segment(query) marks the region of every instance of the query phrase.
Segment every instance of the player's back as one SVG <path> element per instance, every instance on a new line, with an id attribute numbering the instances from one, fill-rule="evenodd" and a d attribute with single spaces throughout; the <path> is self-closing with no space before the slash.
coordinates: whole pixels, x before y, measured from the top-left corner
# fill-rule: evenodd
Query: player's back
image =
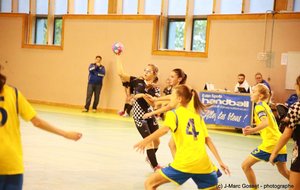
<path id="1" fill-rule="evenodd" d="M 180 107 L 175 110 L 175 112 L 177 116 L 178 124 L 177 128 L 172 134 L 177 148 L 175 157 L 173 162 L 171 166 L 181 171 L 191 173 L 208 173 L 212 172 L 213 168 L 210 160 L 206 152 L 205 139 L 208 135 L 203 122 L 199 115 L 192 111 L 184 107 Z"/>

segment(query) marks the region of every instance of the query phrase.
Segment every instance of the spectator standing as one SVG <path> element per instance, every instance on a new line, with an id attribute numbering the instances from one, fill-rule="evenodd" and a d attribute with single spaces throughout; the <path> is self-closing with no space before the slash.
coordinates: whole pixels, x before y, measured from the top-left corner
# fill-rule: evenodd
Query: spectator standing
<path id="1" fill-rule="evenodd" d="M 101 90 L 102 88 L 103 79 L 105 75 L 105 67 L 101 64 L 102 58 L 101 56 L 97 55 L 95 59 L 95 63 L 91 63 L 89 67 L 88 85 L 87 88 L 86 102 L 83 112 L 88 112 L 91 102 L 91 100 L 94 93 L 94 100 L 93 104 L 92 109 L 94 113 L 97 111 L 97 107 L 99 102 Z"/>

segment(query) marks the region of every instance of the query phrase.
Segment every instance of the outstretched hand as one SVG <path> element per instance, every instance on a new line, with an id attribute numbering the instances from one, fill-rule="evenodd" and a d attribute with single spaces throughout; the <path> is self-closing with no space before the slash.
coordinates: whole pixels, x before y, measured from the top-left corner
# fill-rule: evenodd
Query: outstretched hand
<path id="1" fill-rule="evenodd" d="M 246 126 L 246 127 L 242 129 L 243 133 L 243 135 L 247 136 L 248 135 L 252 134 L 252 127 L 250 126 Z"/>
<path id="2" fill-rule="evenodd" d="M 143 140 L 134 145 L 134 147 L 133 147 L 136 151 L 140 153 L 144 153 L 146 148 L 148 144 L 145 140 Z"/>
<path id="3" fill-rule="evenodd" d="M 78 140 L 82 137 L 82 133 L 75 132 L 71 131 L 67 131 L 64 135 L 64 137 L 68 139 L 77 141 Z"/>
<path id="4" fill-rule="evenodd" d="M 150 118 L 152 116 L 151 113 L 146 113 L 141 117 L 144 119 Z"/>
<path id="5" fill-rule="evenodd" d="M 269 162 L 273 165 L 275 165 L 274 161 L 276 157 L 276 155 L 272 153 L 269 159 Z"/>
<path id="6" fill-rule="evenodd" d="M 228 166 L 223 163 L 220 163 L 220 166 L 222 170 L 226 175 L 230 176 L 231 174 L 229 169 Z"/>

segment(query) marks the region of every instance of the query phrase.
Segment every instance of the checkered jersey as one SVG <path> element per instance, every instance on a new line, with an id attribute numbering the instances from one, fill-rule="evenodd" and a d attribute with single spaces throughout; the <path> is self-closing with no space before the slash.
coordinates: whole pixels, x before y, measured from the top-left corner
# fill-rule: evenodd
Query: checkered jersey
<path id="1" fill-rule="evenodd" d="M 295 103 L 289 108 L 289 110 L 287 116 L 289 119 L 289 125 L 288 127 L 295 129 L 297 124 L 298 126 L 300 123 L 300 101 L 299 101 Z"/>
<path id="2" fill-rule="evenodd" d="M 143 94 L 148 94 L 152 96 L 156 96 L 156 97 L 160 96 L 160 89 L 156 87 L 153 86 L 153 87 L 148 88 L 145 82 L 142 78 L 139 78 L 131 76 L 129 81 L 130 85 L 133 89 L 134 94 L 145 93 Z M 153 110 L 152 106 L 149 105 L 144 98 L 139 98 L 134 102 L 133 107 L 133 118 L 137 126 L 140 127 L 142 126 L 142 116 L 146 113 L 152 112 Z M 156 124 L 155 118 L 154 120 L 154 124 Z"/>

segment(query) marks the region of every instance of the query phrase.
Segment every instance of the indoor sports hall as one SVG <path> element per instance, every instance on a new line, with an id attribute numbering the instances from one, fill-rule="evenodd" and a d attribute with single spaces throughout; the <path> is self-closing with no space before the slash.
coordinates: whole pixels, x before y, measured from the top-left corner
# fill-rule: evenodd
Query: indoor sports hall
<path id="1" fill-rule="evenodd" d="M 147 179 L 169 166 L 173 159 L 169 145 L 171 139 L 177 139 L 169 132 L 160 138 L 159 147 L 152 147 L 153 152 L 140 153 L 133 147 L 144 138 L 137 129 L 144 126 L 143 114 L 166 107 L 175 112 L 178 107 L 188 107 L 175 91 L 180 84 L 185 84 L 190 90 L 191 96 L 199 95 L 199 100 L 209 107 L 207 112 L 193 117 L 198 117 L 206 123 L 207 130 L 222 160 L 232 174 L 227 175 L 222 170 L 222 175 L 212 187 L 231 190 L 240 189 L 253 189 L 242 168 L 243 163 L 253 150 L 261 144 L 265 133 L 257 132 L 245 135 L 245 130 L 258 130 L 264 123 L 262 118 L 268 118 L 268 124 L 262 127 L 272 126 L 276 133 L 275 147 L 284 129 L 282 123 L 287 114 L 299 100 L 299 86 L 296 80 L 300 73 L 300 0 L 34 0 L 0 0 L 0 119 L 0 158 L 0 190 L 142 190 Z M 252 166 L 256 179 L 257 189 L 290 189 L 289 181 L 279 173 L 276 167 L 269 162 L 261 161 Z M 186 190 L 197 189 L 196 184 L 190 179 L 181 186 L 171 183 L 161 185 L 157 189 L 168 190 L 179 189 Z M 290 170 L 291 160 L 296 157 L 294 140 L 290 138 L 286 145 L 286 168 Z M 260 93 L 254 101 L 255 86 L 261 83 L 267 89 L 268 99 L 261 99 Z M 19 189 L 7 188 L 5 178 L 17 175 Z M 185 82 L 171 85 L 174 71 L 178 80 L 182 80 L 176 72 L 180 70 L 185 77 Z M 150 119 L 157 118 L 159 130 L 166 126 L 164 115 L 156 114 Z M 207 145 L 207 152 L 213 164 L 222 169 Z M 266 103 L 265 116 L 257 112 L 261 100 Z M 16 167 L 13 162 L 18 159 L 18 168 L 25 167 L 16 172 L 5 168 Z M 157 104 L 158 98 L 169 97 L 161 104 Z M 189 122 L 186 133 L 200 134 L 190 130 Z M 293 172 L 292 176 L 300 176 L 299 172 Z M 57 134 L 53 135 L 37 128 Z M 12 150 L 18 152 L 11 157 Z M 293 117 L 299 118 L 299 111 Z M 175 141 L 177 147 L 183 145 Z M 94 69 L 98 69 L 97 73 L 92 73 Z M 156 167 L 152 167 L 157 159 Z M 9 123 L 14 117 L 13 124 Z M 127 115 L 128 104 L 130 108 Z M 152 124 L 156 126 L 154 119 Z M 92 88 L 95 84 L 97 89 Z"/>

